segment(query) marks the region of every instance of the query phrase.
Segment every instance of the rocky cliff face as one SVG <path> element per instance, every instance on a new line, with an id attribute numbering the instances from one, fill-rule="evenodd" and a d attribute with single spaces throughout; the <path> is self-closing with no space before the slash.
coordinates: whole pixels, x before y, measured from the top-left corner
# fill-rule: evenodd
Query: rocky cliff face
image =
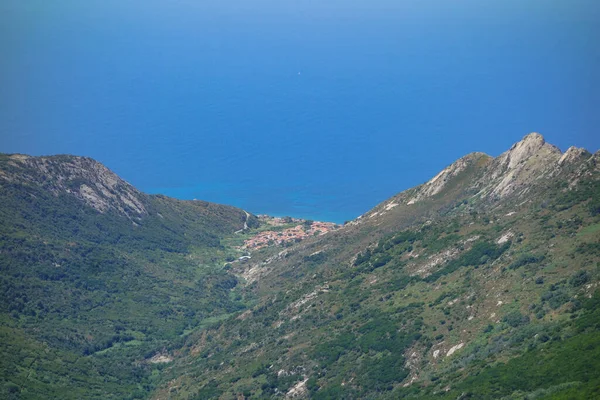
<path id="1" fill-rule="evenodd" d="M 547 143 L 539 133 L 530 133 L 505 152 L 495 158 L 480 152 L 471 153 L 459 159 L 444 169 L 429 181 L 419 186 L 402 192 L 385 201 L 348 224 L 349 228 L 370 225 L 378 229 L 391 229 L 421 219 L 426 220 L 451 207 L 455 207 L 460 202 L 464 202 L 464 207 L 472 211 L 498 206 L 516 205 L 528 201 L 530 198 L 546 191 L 557 182 L 567 182 L 569 190 L 575 187 L 580 180 L 596 176 L 599 166 L 600 153 L 592 154 L 586 150 L 574 147 L 569 148 L 564 154 L 555 146 Z"/>
<path id="2" fill-rule="evenodd" d="M 66 193 L 72 195 L 102 213 L 113 211 L 131 218 L 139 218 L 147 214 L 144 202 L 145 195 L 136 189 L 100 163 L 90 158 L 71 156 L 32 157 L 17 154 L 4 156 L 0 165 L 0 184 L 13 183 L 39 185 L 56 195 L 60 193 Z"/>
<path id="3" fill-rule="evenodd" d="M 506 152 L 502 154 L 493 161 L 480 181 L 483 186 L 482 195 L 493 200 L 497 200 L 515 193 L 524 194 L 530 186 L 541 179 L 550 175 L 557 167 L 562 154 L 559 148 L 545 142 L 544 138 L 539 133 L 531 133 L 515 144 Z"/>
<path id="4" fill-rule="evenodd" d="M 468 167 L 485 165 L 490 162 L 493 158 L 484 153 L 476 152 L 467 155 L 454 162 L 454 163 L 444 169 L 437 175 L 422 186 L 415 196 L 410 199 L 407 204 L 413 204 L 422 199 L 434 196 L 440 193 L 444 190 L 454 177 L 456 177 L 467 169 Z"/>
<path id="5" fill-rule="evenodd" d="M 495 159 L 483 153 L 472 153 L 458 160 L 443 170 L 428 182 L 417 188 L 407 200 L 406 204 L 411 205 L 438 195 L 442 195 L 446 189 L 452 182 L 462 178 L 466 169 L 471 166 L 480 169 L 471 181 L 469 187 L 477 192 L 477 196 L 483 200 L 496 201 L 511 196 L 522 196 L 548 179 L 565 172 L 572 173 L 573 166 L 592 162 L 593 157 L 587 150 L 574 147 L 569 148 L 564 154 L 557 147 L 546 142 L 542 135 L 538 133 L 531 133 Z"/>

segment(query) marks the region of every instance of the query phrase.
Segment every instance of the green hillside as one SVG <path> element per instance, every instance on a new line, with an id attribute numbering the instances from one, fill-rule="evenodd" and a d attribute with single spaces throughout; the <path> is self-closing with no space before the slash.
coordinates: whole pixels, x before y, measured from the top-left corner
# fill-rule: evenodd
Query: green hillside
<path id="1" fill-rule="evenodd" d="M 231 296 L 231 289 L 237 285 L 237 278 L 222 269 L 229 250 L 220 243 L 222 238 L 243 227 L 246 215 L 242 210 L 200 201 L 180 201 L 162 196 L 149 196 L 141 193 L 92 160 L 67 156 L 21 159 L 17 156 L 2 155 L 0 159 L 0 313 L 3 397 L 8 395 L 25 398 L 144 398 L 154 386 L 160 364 L 153 365 L 145 360 L 177 344 L 185 334 L 211 318 L 219 318 L 244 308 L 243 304 Z M 94 208 L 78 195 L 83 186 L 95 188 L 99 200 L 110 205 L 104 209 Z"/>
<path id="2" fill-rule="evenodd" d="M 459 160 L 428 183 L 393 197 L 338 231 L 287 249 L 273 249 L 260 264 L 251 264 L 237 271 L 261 300 L 250 310 L 187 338 L 173 365 L 164 372 L 164 382 L 153 398 L 246 398 L 305 397 L 317 399 L 358 398 L 525 399 L 598 398 L 600 319 L 597 311 L 600 264 L 600 232 L 598 156 L 572 148 L 564 155 L 537 135 L 530 135 L 497 159 L 476 153 Z"/>
<path id="3" fill-rule="evenodd" d="M 259 219 L 233 207 L 144 195 L 93 160 L 66 156 L 39 158 L 5 155 L 0 158 L 1 302 L 0 316 L 2 397 L 10 398 L 268 399 L 273 398 L 354 399 L 600 399 L 600 155 L 572 147 L 564 153 L 532 133 L 497 158 L 476 152 L 461 158 L 426 183 L 393 196 L 360 217 L 328 233 L 254 249 L 243 247 L 244 240 L 266 231 L 276 235 L 297 224 L 260 226 Z"/>

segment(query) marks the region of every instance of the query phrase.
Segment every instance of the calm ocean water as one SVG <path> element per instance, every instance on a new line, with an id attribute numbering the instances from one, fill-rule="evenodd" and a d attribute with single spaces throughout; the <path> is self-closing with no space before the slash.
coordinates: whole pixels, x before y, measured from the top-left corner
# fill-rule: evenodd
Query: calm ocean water
<path id="1" fill-rule="evenodd" d="M 143 190 L 188 199 L 196 198 L 235 205 L 253 212 L 295 216 L 339 222 L 352 219 L 397 192 L 424 182 L 458 157 L 475 150 L 497 155 L 530 131 L 539 131 L 564 150 L 569 144 L 598 149 L 599 95 L 600 51 L 594 38 L 600 37 L 598 2 L 590 1 L 521 2 L 516 0 L 451 2 L 436 0 L 417 2 L 384 0 L 368 1 L 190 1 L 30 1 L 4 0 L 0 5 L 0 88 L 0 151 L 39 154 L 71 153 L 94 157 Z"/>

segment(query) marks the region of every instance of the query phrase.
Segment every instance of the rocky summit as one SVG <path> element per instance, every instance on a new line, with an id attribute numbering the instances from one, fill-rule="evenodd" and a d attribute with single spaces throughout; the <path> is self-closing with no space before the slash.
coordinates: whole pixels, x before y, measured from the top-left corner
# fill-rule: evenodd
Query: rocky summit
<path id="1" fill-rule="evenodd" d="M 198 201 L 184 201 L 144 194 L 92 159 L 70 156 L 34 157 L 19 155 L 0 155 L 0 276 L 2 299 L 0 308 L 1 398 L 260 399 L 283 398 L 351 399 L 600 399 L 600 154 L 572 147 L 564 153 L 533 132 L 495 158 L 482 153 L 471 153 L 451 164 L 428 182 L 395 195 L 344 226 L 289 218 L 258 217 L 237 208 Z"/>

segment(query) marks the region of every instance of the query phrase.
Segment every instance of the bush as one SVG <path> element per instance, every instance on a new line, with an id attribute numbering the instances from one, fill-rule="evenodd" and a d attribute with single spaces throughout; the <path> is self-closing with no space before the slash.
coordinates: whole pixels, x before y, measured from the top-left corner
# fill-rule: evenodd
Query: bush
<path id="1" fill-rule="evenodd" d="M 371 252 L 368 248 L 364 253 L 359 253 L 354 263 L 355 266 L 357 266 L 364 263 L 369 261 L 371 257 Z"/>
<path id="2" fill-rule="evenodd" d="M 536 277 L 535 283 L 539 285 L 544 283 L 544 278 L 542 277 L 538 277 L 537 279 Z"/>
<path id="3" fill-rule="evenodd" d="M 364 363 L 362 378 L 365 389 L 387 390 L 392 382 L 400 382 L 408 376 L 409 371 L 404 368 L 404 357 L 397 355 L 389 355 L 369 360 Z"/>
<path id="4" fill-rule="evenodd" d="M 12 382 L 7 382 L 4 386 L 4 388 L 6 392 L 11 394 L 20 392 L 20 387 Z"/>
<path id="5" fill-rule="evenodd" d="M 600 215 L 600 197 L 599 197 L 591 200 L 588 206 L 589 211 L 591 215 L 591 216 L 595 216 Z"/>
<path id="6" fill-rule="evenodd" d="M 588 272 L 583 270 L 578 272 L 570 278 L 569 283 L 574 287 L 579 287 L 583 285 L 588 282 L 589 282 L 590 278 L 590 276 Z"/>
<path id="7" fill-rule="evenodd" d="M 383 266 L 393 259 L 392 258 L 389 254 L 385 254 L 378 257 L 374 260 L 372 264 L 373 268 L 378 268 Z"/>
<path id="8" fill-rule="evenodd" d="M 553 309 L 557 309 L 570 300 L 570 298 L 564 289 L 559 289 L 553 290 L 552 289 L 546 292 L 541 296 L 541 300 L 549 305 Z"/>
<path id="9" fill-rule="evenodd" d="M 519 326 L 528 324 L 530 321 L 529 317 L 522 314 L 518 311 L 514 311 L 506 315 L 503 319 L 504 323 L 505 322 L 512 327 L 517 327 Z"/>
<path id="10" fill-rule="evenodd" d="M 507 242 L 501 246 L 499 246 L 492 242 L 482 241 L 477 243 L 469 250 L 463 254 L 457 259 L 448 262 L 446 266 L 440 270 L 428 276 L 425 281 L 430 282 L 434 282 L 442 276 L 449 274 L 464 266 L 477 266 L 497 259 L 511 246 L 511 241 Z"/>
<path id="11" fill-rule="evenodd" d="M 510 264 L 508 268 L 513 270 L 521 267 L 525 265 L 530 264 L 537 263 L 543 261 L 544 257 L 542 254 L 542 256 L 538 256 L 527 253 L 522 255 L 516 260 L 512 263 Z"/>

